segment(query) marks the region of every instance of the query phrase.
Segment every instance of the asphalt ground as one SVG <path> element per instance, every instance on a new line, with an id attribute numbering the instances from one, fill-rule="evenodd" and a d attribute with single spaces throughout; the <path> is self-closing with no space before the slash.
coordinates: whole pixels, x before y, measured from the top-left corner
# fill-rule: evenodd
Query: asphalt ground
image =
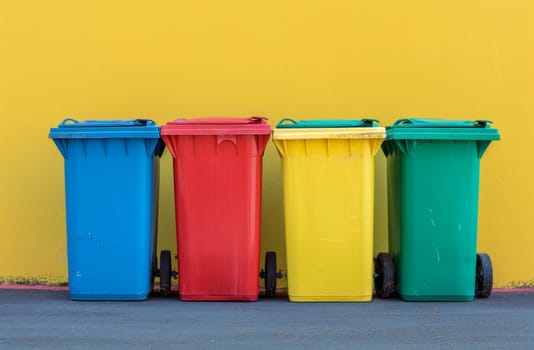
<path id="1" fill-rule="evenodd" d="M 0 289 L 0 349 L 534 349 L 534 292 L 495 293 L 488 299 L 477 299 L 472 302 L 410 302 L 376 299 L 368 303 L 291 303 L 284 297 L 269 299 L 262 298 L 256 302 L 182 302 L 175 295 L 166 298 L 156 295 L 144 302 L 90 302 L 70 301 L 66 290 L 22 290 Z"/>

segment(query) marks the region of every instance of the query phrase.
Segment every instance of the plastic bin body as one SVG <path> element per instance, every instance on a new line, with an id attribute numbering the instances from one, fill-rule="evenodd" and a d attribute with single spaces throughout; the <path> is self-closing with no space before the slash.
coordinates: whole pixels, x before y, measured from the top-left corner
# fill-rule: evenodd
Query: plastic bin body
<path id="1" fill-rule="evenodd" d="M 397 289 L 402 299 L 414 301 L 469 301 L 474 299 L 476 260 L 479 177 L 480 159 L 490 142 L 499 138 L 497 131 L 484 123 L 422 119 L 402 120 L 387 130 L 387 139 L 382 146 L 387 157 L 388 183 L 389 245 L 397 270 Z"/>
<path id="2" fill-rule="evenodd" d="M 288 292 L 290 300 L 299 302 L 340 301 L 368 301 L 372 299 L 373 287 L 373 226 L 374 180 L 374 157 L 385 135 L 384 127 L 373 127 L 374 123 L 355 121 L 305 121 L 292 125 L 281 124 L 273 131 L 273 140 L 282 159 L 286 236 Z"/>
<path id="3" fill-rule="evenodd" d="M 162 127 L 162 137 L 173 157 L 179 277 L 179 292 L 181 300 L 232 300 L 253 301 L 258 299 L 261 208 L 262 158 L 270 134 L 270 127 L 263 118 L 207 118 L 199 119 L 177 120 Z"/>
<path id="4" fill-rule="evenodd" d="M 147 298 L 152 289 L 152 266 L 156 244 L 156 235 L 159 159 L 163 145 L 159 138 L 159 129 L 152 121 L 93 121 L 71 124 L 62 124 L 57 128 L 52 129 L 50 134 L 64 157 L 68 263 L 69 291 L 72 300 L 142 300 Z"/>

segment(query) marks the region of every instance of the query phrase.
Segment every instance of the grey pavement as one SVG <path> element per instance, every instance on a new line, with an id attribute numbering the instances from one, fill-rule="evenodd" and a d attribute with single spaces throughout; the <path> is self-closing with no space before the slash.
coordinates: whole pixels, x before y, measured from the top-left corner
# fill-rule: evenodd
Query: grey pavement
<path id="1" fill-rule="evenodd" d="M 534 293 L 495 293 L 487 300 L 479 299 L 472 302 L 405 302 L 398 300 L 375 300 L 369 303 L 290 303 L 286 298 L 262 299 L 256 302 L 181 302 L 175 296 L 164 298 L 156 296 L 141 302 L 82 302 L 69 300 L 67 291 L 27 290 L 0 290 L 0 349 L 265 349 L 534 349 Z"/>

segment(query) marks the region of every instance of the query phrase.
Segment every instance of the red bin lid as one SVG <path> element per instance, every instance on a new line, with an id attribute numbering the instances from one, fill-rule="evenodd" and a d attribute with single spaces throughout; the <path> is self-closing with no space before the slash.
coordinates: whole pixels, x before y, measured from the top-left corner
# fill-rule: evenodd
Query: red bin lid
<path id="1" fill-rule="evenodd" d="M 161 135 L 242 135 L 267 134 L 271 134 L 271 127 L 267 122 L 267 118 L 254 116 L 247 118 L 235 118 L 217 117 L 205 118 L 183 119 L 179 119 L 169 122 L 161 128 Z"/>

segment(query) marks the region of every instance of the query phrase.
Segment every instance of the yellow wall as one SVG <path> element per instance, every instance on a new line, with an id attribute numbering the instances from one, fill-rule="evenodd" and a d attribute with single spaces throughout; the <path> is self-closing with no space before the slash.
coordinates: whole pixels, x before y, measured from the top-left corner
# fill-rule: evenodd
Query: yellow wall
<path id="1" fill-rule="evenodd" d="M 492 254 L 496 286 L 533 285 L 534 269 L 528 259 L 534 246 L 531 223 L 534 193 L 533 153 L 527 140 L 534 127 L 534 2 L 530 0 L 370 1 L 336 0 L 208 1 L 22 1 L 4 0 L 0 2 L 0 122 L 0 277 L 6 281 L 16 279 L 60 283 L 66 281 L 66 259 L 62 157 L 47 136 L 50 127 L 59 123 L 62 118 L 74 116 L 81 119 L 151 117 L 161 124 L 177 117 L 266 115 L 274 125 L 280 117 L 309 118 L 344 118 L 377 117 L 385 126 L 399 117 L 416 116 L 493 119 L 504 140 L 491 145 L 482 162 L 479 226 L 479 250 Z M 263 230 L 262 250 L 275 249 L 280 253 L 280 268 L 285 269 L 280 161 L 271 143 L 265 155 Z M 160 246 L 175 248 L 170 157 L 166 152 L 162 162 Z M 386 249 L 385 157 L 377 156 L 375 251 Z"/>

